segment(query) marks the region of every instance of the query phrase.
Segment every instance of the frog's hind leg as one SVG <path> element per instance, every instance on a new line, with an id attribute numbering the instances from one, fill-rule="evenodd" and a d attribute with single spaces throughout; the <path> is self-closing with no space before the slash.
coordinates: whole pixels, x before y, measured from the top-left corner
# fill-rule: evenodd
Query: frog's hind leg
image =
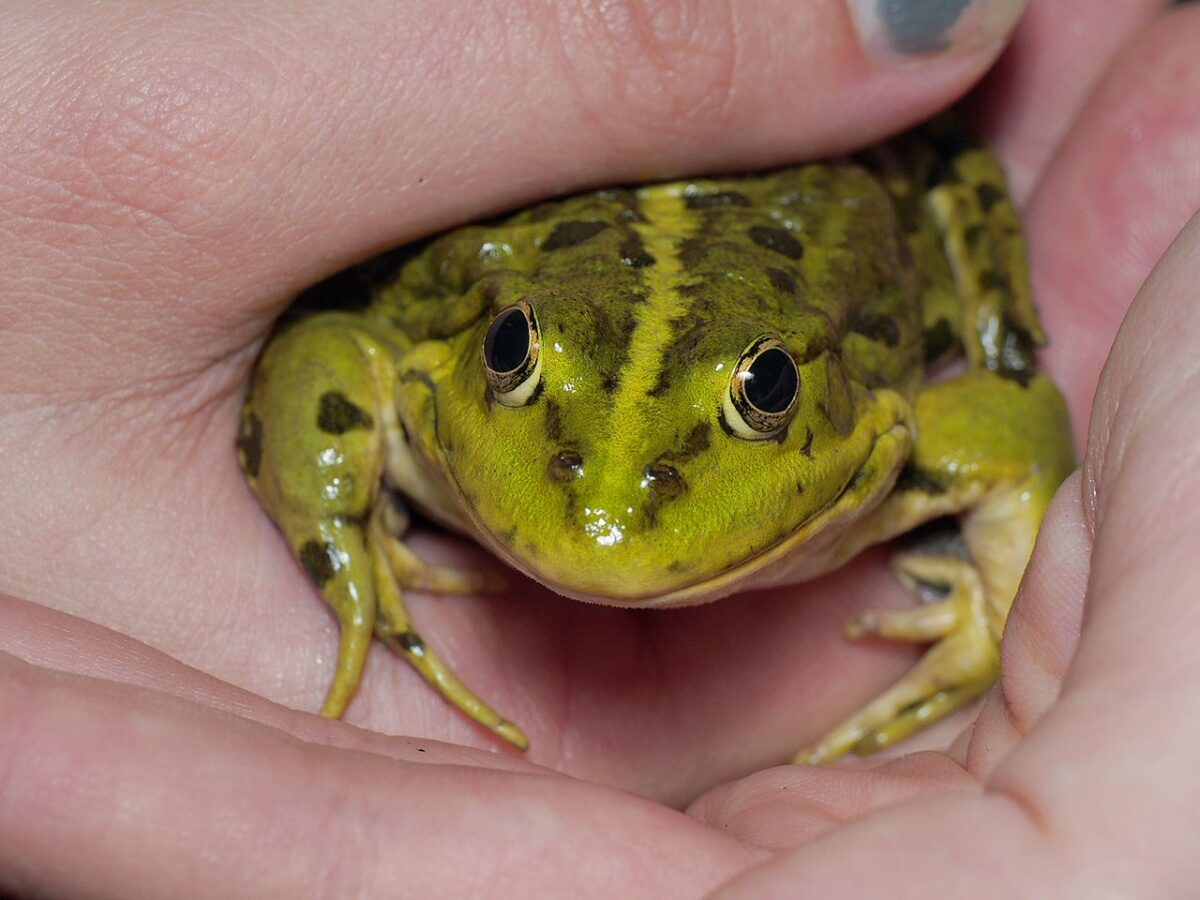
<path id="1" fill-rule="evenodd" d="M 942 116 L 884 145 L 865 152 L 861 159 L 876 171 L 897 205 L 921 279 L 927 363 L 946 360 L 960 343 L 972 368 L 1026 377 L 1034 373 L 1033 347 L 1046 342 L 1031 296 L 1023 234 L 1002 170 L 996 157 L 952 116 Z"/>
<path id="2" fill-rule="evenodd" d="M 484 582 L 469 573 L 429 566 L 398 540 L 383 520 L 383 516 L 377 513 L 372 520 L 369 537 L 374 563 L 378 602 L 378 613 L 374 628 L 376 636 L 399 654 L 447 700 L 471 718 L 520 750 L 528 749 L 528 739 L 520 728 L 500 715 L 462 683 L 412 626 L 401 588 L 421 586 L 443 592 L 468 592 L 476 590 Z"/>
<path id="3" fill-rule="evenodd" d="M 265 350 L 247 400 L 239 443 L 240 459 L 250 485 L 337 618 L 341 632 L 336 670 L 322 708 L 323 715 L 340 718 L 357 692 L 373 634 L 398 651 L 428 681 L 461 710 L 518 747 L 526 746 L 524 735 L 469 691 L 413 630 L 400 591 L 403 586 L 425 586 L 444 591 L 477 589 L 477 579 L 427 566 L 397 540 L 387 526 L 402 530 L 407 521 L 392 509 L 387 492 L 382 488 L 390 443 L 395 441 L 396 350 L 359 320 L 337 313 L 315 316 L 280 333 Z"/>
<path id="4" fill-rule="evenodd" d="M 943 116 L 914 133 L 912 140 L 928 142 L 937 158 L 925 178 L 925 209 L 941 236 L 944 255 L 949 264 L 961 310 L 962 344 L 971 367 L 1025 377 L 1034 373 L 1033 346 L 1045 343 L 1045 336 L 1033 304 L 1023 235 L 1001 166 L 994 155 L 952 119 Z"/>

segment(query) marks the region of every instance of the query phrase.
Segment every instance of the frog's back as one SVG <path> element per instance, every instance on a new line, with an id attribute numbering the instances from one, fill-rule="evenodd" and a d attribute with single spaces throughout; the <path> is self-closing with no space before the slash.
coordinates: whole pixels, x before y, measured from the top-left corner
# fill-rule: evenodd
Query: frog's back
<path id="1" fill-rule="evenodd" d="M 482 318 L 502 290 L 507 300 L 548 285 L 574 302 L 602 305 L 611 332 L 639 336 L 663 344 L 640 378 L 627 367 L 616 373 L 653 391 L 695 343 L 697 329 L 733 320 L 752 321 L 764 331 L 777 331 L 799 360 L 833 351 L 862 384 L 910 387 L 919 383 L 923 358 L 920 282 L 893 196 L 870 170 L 852 161 L 800 166 L 763 175 L 668 182 L 632 190 L 609 189 L 544 203 L 494 222 L 458 229 L 433 241 L 374 296 L 374 312 L 414 340 L 447 336 Z"/>

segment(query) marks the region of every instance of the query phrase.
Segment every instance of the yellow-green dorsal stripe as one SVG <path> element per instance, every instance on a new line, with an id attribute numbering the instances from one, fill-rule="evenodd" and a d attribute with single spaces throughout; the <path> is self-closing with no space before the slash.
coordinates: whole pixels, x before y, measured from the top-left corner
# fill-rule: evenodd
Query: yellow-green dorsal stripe
<path id="1" fill-rule="evenodd" d="M 687 209 L 681 184 L 645 188 L 639 191 L 639 209 L 645 221 L 631 225 L 656 263 L 643 269 L 645 302 L 638 305 L 636 321 L 630 342 L 628 360 L 615 392 L 612 409 L 612 435 L 609 447 L 613 459 L 627 459 L 639 449 L 632 444 L 638 435 L 645 433 L 640 424 L 646 409 L 649 393 L 658 380 L 665 352 L 673 333 L 670 322 L 687 312 L 688 304 L 678 288 L 690 278 L 680 258 L 681 241 L 698 233 L 700 219 Z M 619 477 L 620 466 L 609 469 Z"/>

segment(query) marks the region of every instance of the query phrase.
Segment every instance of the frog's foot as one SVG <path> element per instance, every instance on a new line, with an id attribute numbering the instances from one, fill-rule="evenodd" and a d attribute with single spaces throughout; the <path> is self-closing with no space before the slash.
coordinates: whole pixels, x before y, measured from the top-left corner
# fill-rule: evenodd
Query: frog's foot
<path id="1" fill-rule="evenodd" d="M 479 585 L 469 573 L 427 566 L 413 552 L 375 523 L 369 531 L 374 553 L 377 602 L 378 608 L 374 627 L 375 635 L 400 655 L 432 686 L 448 701 L 468 716 L 522 752 L 528 748 L 528 739 L 520 727 L 501 716 L 466 686 L 413 628 L 403 597 L 402 586 L 426 585 L 429 590 L 463 593 L 479 590 Z M 425 581 L 416 582 L 414 573 Z"/>
<path id="2" fill-rule="evenodd" d="M 441 594 L 466 595 L 483 592 L 498 592 L 506 586 L 506 581 L 500 573 L 481 574 L 470 570 L 435 566 L 427 563 L 397 538 L 387 535 L 384 541 L 391 569 L 400 588 Z"/>
<path id="3" fill-rule="evenodd" d="M 936 642 L 912 669 L 884 693 L 797 755 L 793 761 L 799 764 L 827 763 L 851 751 L 863 756 L 881 749 L 923 728 L 973 700 L 989 688 L 999 672 L 999 648 L 988 627 L 984 609 L 984 590 L 977 569 L 970 561 L 957 557 L 911 553 L 898 556 L 895 566 L 900 579 L 912 589 L 940 588 L 947 596 L 908 610 L 878 610 L 864 612 L 847 623 L 847 633 L 852 637 L 875 635 L 907 642 Z"/>

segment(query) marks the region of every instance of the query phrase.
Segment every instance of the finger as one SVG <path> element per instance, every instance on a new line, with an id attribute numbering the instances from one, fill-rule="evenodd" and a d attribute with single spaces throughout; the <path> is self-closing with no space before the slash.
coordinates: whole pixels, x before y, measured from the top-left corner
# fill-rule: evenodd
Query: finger
<path id="1" fill-rule="evenodd" d="M 1092 549 L 1092 527 L 1084 511 L 1082 482 L 1078 470 L 1061 486 L 1046 515 L 1020 593 L 1006 623 L 1002 647 L 1001 686 L 988 697 L 971 732 L 962 755 L 967 769 L 981 781 L 986 781 L 993 770 L 1050 709 L 1059 697 L 1062 683 L 1078 643 Z"/>
<path id="2" fill-rule="evenodd" d="M 771 850 L 783 850 L 799 846 L 853 820 L 892 805 L 919 800 L 935 794 L 978 794 L 980 783 L 942 753 L 915 753 L 881 764 L 824 766 L 788 766 L 766 769 L 714 789 L 697 799 L 688 809 L 688 814 L 726 835 L 753 846 Z"/>
<path id="3" fill-rule="evenodd" d="M 1200 7 L 1186 6 L 1163 15 L 1121 54 L 1083 108 L 1029 205 L 1026 216 L 1035 289 L 1053 348 L 1046 358 L 1047 369 L 1064 389 L 1078 435 L 1083 438 L 1100 369 L 1130 301 L 1160 256 L 1200 203 L 1200 171 L 1193 163 L 1200 155 L 1200 109 L 1179 99 L 1200 92 L 1200 69 L 1193 50 L 1200 39 Z"/>
<path id="4" fill-rule="evenodd" d="M 1200 384 L 1195 348 L 1200 342 L 1200 323 L 1195 315 L 1195 283 L 1200 270 L 1200 217 L 1189 223 L 1147 282 L 1126 319 L 1101 384 L 1084 475 L 1086 507 L 1096 529 L 1086 619 L 1060 702 L 997 771 L 993 782 L 1033 808 L 1045 828 L 1068 838 L 1067 852 L 1076 852 L 1106 833 L 1134 833 L 1139 822 L 1151 827 L 1156 839 L 1139 854 L 1147 869 L 1165 879 L 1178 873 L 1172 862 L 1191 858 L 1191 844 L 1181 833 L 1194 818 L 1194 798 L 1200 786 L 1192 751 L 1200 735 L 1193 688 L 1200 676 L 1195 612 L 1194 540 L 1200 479 L 1196 476 L 1200 415 L 1189 401 Z"/>
<path id="5" fill-rule="evenodd" d="M 1123 46 L 1167 4 L 1167 0 L 1113 0 L 1100 4 L 1087 0 L 1056 0 L 1032 3 L 1000 60 L 969 101 L 988 143 L 995 147 L 1004 161 L 1011 189 L 1020 201 L 1025 200 L 1089 94 Z"/>
<path id="6" fill-rule="evenodd" d="M 0 890 L 39 896 L 141 897 L 410 896 L 555 896 L 568 886 L 571 896 L 699 896 L 752 860 L 750 852 L 680 814 L 625 795 L 558 776 L 521 776 L 461 766 L 414 766 L 380 756 L 308 744 L 269 728 L 143 689 L 42 672 L 0 654 L 0 791 Z"/>
<path id="7" fill-rule="evenodd" d="M 7 13 L 5 67 L 0 73 L 0 157 L 8 160 L 1 226 L 10 254 L 23 261 L 23 294 L 49 279 L 61 304 L 79 299 L 72 323 L 53 317 L 57 342 L 90 349 L 75 365 L 103 354 L 101 295 L 135 313 L 136 328 L 115 333 L 123 350 L 137 346 L 143 373 L 156 373 L 164 336 L 187 336 L 199 355 L 244 345 L 263 325 L 209 315 L 213 309 L 278 309 L 300 288 L 362 256 L 472 217 L 587 185 L 654 178 L 682 172 L 754 168 L 857 146 L 924 117 L 962 93 L 997 54 L 1021 0 L 976 0 L 960 18 L 987 23 L 954 45 L 956 15 L 879 25 L 832 0 L 775 0 L 750 7 L 729 3 L 543 3 L 515 0 L 490 5 L 486 15 L 466 0 L 361 4 L 350 17 L 339 6 L 299 1 L 263 17 L 253 5 L 228 1 L 198 9 L 187 3 L 96 9 L 29 3 Z M 863 51 L 852 23 L 893 34 L 891 51 L 881 59 Z M 35 352 L 48 298 L 20 305 L 34 330 L 22 348 Z"/>
<path id="8" fill-rule="evenodd" d="M 114 631 L 50 609 L 0 594 L 0 652 L 40 669 L 148 688 L 233 714 L 312 743 L 344 749 L 369 752 L 409 762 L 461 764 L 516 772 L 545 773 L 543 769 L 514 754 L 498 753 L 435 740 L 395 737 L 353 727 L 315 715 L 291 710 L 187 666 L 157 650 Z"/>

